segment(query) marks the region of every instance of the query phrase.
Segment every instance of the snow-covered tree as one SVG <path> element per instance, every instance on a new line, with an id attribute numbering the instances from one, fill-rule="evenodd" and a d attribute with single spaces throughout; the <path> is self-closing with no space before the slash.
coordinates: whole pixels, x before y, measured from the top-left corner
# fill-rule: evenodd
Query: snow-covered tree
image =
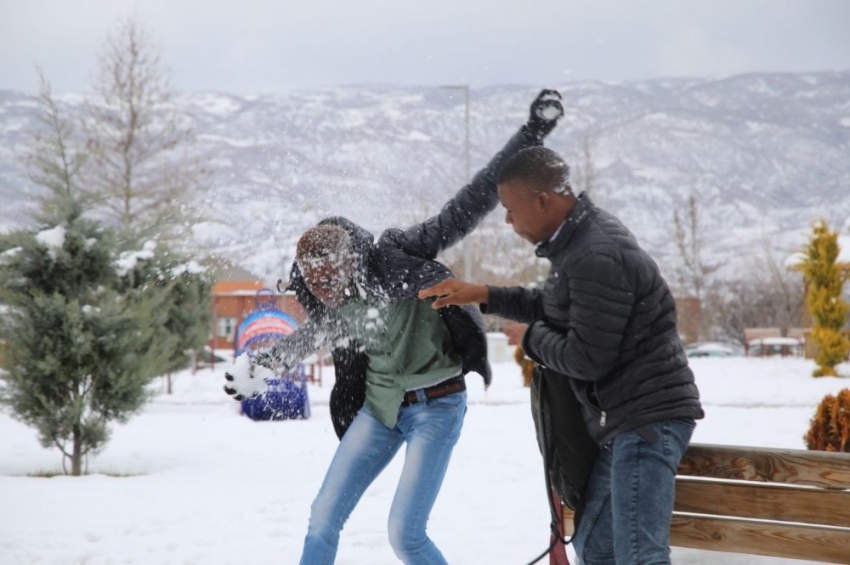
<path id="1" fill-rule="evenodd" d="M 42 445 L 58 447 L 71 466 L 70 474 L 80 475 L 85 457 L 103 447 L 109 436 L 109 422 L 122 422 L 139 409 L 148 397 L 147 385 L 156 374 L 160 361 L 146 346 L 157 329 L 150 320 L 156 295 L 140 289 L 121 289 L 114 233 L 92 220 L 83 219 L 82 192 L 77 184 L 79 168 L 67 149 L 74 131 L 60 117 L 46 81 L 42 81 L 42 111 L 45 127 L 32 146 L 27 160 L 35 169 L 30 177 L 40 190 L 38 198 L 42 205 L 36 216 L 38 229 L 17 231 L 0 237 L 0 340 L 5 344 L 0 363 L 0 402 L 8 406 L 15 417 L 37 429 Z"/>
<path id="2" fill-rule="evenodd" d="M 37 430 L 42 445 L 58 447 L 71 464 L 70 474 L 80 475 L 84 457 L 101 449 L 108 439 L 110 421 L 124 422 L 143 405 L 147 398 L 146 386 L 156 373 L 157 359 L 143 345 L 155 331 L 148 318 L 151 310 L 147 300 L 116 292 L 114 288 L 117 278 L 113 261 L 114 246 L 110 233 L 72 212 L 63 225 L 35 233 L 16 233 L 15 238 L 20 245 L 6 252 L 0 275 L 3 288 L 0 301 L 7 307 L 0 326 L 0 335 L 5 343 L 2 401 L 10 406 L 13 415 Z"/>
<path id="3" fill-rule="evenodd" d="M 166 375 L 166 393 L 172 393 L 172 373 L 186 367 L 197 351 L 203 347 L 209 336 L 211 319 L 211 294 L 212 282 L 206 270 L 196 262 L 149 240 L 142 250 L 122 253 L 118 262 L 121 278 L 120 288 L 129 291 L 140 291 L 156 300 L 152 322 L 156 324 L 157 330 L 150 338 L 147 348 L 157 351 L 161 366 L 160 373 Z"/>

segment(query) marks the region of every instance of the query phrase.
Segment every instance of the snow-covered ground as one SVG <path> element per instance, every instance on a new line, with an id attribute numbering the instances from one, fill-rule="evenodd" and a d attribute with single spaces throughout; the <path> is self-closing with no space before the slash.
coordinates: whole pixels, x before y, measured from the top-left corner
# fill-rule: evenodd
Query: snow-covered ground
<path id="1" fill-rule="evenodd" d="M 309 385 L 313 417 L 306 421 L 254 422 L 238 415 L 236 404 L 221 391 L 223 365 L 212 370 L 178 375 L 173 396 L 160 395 L 128 424 L 115 427 L 112 440 L 101 454 L 89 460 L 89 476 L 40 478 L 27 475 L 62 469 L 58 451 L 40 448 L 33 431 L 0 412 L 0 565 L 38 564 L 149 565 L 292 564 L 298 560 L 310 505 L 337 444 L 328 413 L 328 398 L 334 375 L 326 369 L 324 387 Z M 467 377 L 470 405 L 462 434 L 428 530 L 452 564 L 525 564 L 547 547 L 548 517 L 540 459 L 534 437 L 528 399 L 515 363 L 496 364 L 493 384 L 486 393 L 478 376 Z M 696 426 L 695 442 L 802 448 L 802 437 L 821 397 L 850 386 L 850 378 L 811 378 L 812 362 L 796 359 L 701 358 L 692 361 L 708 416 Z M 396 564 L 386 537 L 386 519 L 402 460 L 401 454 L 365 494 L 343 533 L 337 564 Z M 803 562 L 674 549 L 675 564 L 767 564 Z M 850 375 L 850 367 L 843 365 L 841 374 Z"/>

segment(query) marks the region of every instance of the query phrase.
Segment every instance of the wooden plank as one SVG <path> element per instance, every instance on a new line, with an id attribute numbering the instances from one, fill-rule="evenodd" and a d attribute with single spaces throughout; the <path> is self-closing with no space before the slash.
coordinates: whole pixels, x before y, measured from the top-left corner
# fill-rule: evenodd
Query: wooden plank
<path id="1" fill-rule="evenodd" d="M 692 444 L 679 466 L 677 480 L 676 509 L 671 524 L 671 545 L 692 548 L 850 564 L 850 489 L 850 454 L 796 450 L 697 444 Z M 565 536 L 573 533 L 572 512 L 565 508 L 563 514 Z M 732 481 L 778 482 L 774 485 L 750 484 Z"/>
<path id="2" fill-rule="evenodd" d="M 815 526 L 788 525 L 764 522 L 682 515 L 674 514 L 671 526 L 671 545 L 706 550 L 731 552 L 846 564 L 850 563 L 850 529 Z"/>
<path id="3" fill-rule="evenodd" d="M 850 528 L 842 528 L 754 521 L 730 518 L 686 515 L 675 513 L 672 519 L 670 545 L 675 546 L 714 551 L 731 552 L 846 564 L 850 563 Z M 565 508 L 564 515 L 565 536 L 573 535 L 572 511 Z"/>
<path id="4" fill-rule="evenodd" d="M 675 511 L 684 512 L 756 519 L 850 527 L 850 491 L 829 490 L 807 487 L 793 487 L 753 483 L 717 481 L 680 477 L 676 481 Z"/>
<path id="5" fill-rule="evenodd" d="M 835 453 L 814 451 L 700 444 L 691 444 L 679 466 L 678 473 L 684 475 L 714 477 L 724 479 L 731 479 L 815 486 L 827 488 L 850 489 L 850 453 Z"/>

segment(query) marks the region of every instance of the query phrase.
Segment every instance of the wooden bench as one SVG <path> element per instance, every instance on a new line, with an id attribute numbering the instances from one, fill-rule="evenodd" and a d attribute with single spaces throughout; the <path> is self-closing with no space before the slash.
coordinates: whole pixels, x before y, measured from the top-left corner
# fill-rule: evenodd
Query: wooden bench
<path id="1" fill-rule="evenodd" d="M 698 549 L 801 559 L 824 562 L 850 564 L 850 454 L 800 450 L 692 444 L 681 462 L 676 479 L 676 497 L 671 526 L 671 545 Z M 572 511 L 563 508 L 563 532 L 569 536 L 573 533 Z"/>

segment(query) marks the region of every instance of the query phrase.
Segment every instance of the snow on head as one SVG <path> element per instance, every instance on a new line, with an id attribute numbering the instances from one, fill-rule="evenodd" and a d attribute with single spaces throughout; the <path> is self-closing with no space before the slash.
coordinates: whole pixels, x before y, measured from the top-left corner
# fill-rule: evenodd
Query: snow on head
<path id="1" fill-rule="evenodd" d="M 48 248 L 48 253 L 54 261 L 56 258 L 56 249 L 61 249 L 64 245 L 66 230 L 63 226 L 56 226 L 55 228 L 44 230 L 35 235 L 35 239 L 38 243 Z"/>
<path id="2" fill-rule="evenodd" d="M 296 259 L 302 267 L 307 266 L 319 267 L 327 266 L 339 269 L 351 264 L 356 258 L 351 236 L 344 228 L 334 225 L 322 224 L 309 229 L 299 239 L 296 248 Z"/>

